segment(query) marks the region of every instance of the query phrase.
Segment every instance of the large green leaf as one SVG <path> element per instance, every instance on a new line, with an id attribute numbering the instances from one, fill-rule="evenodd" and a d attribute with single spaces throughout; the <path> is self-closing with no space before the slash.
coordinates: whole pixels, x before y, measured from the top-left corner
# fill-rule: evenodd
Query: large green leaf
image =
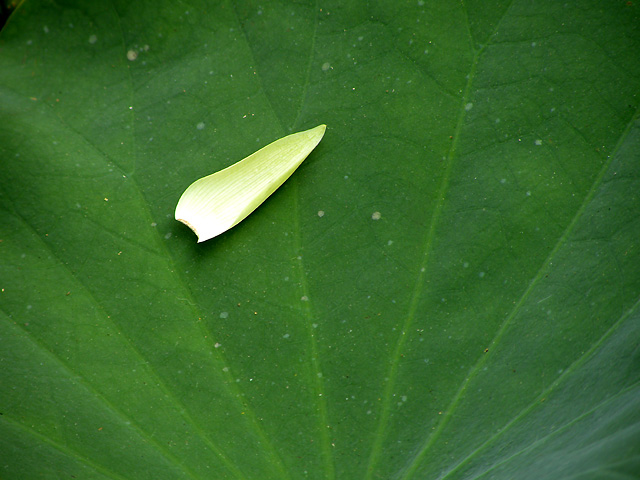
<path id="1" fill-rule="evenodd" d="M 487 479 L 636 478 L 640 469 L 640 29 L 638 2 L 472 1 L 99 2 L 27 0 L 14 13 L 0 35 L 0 476 L 9 479 L 211 479 L 215 478 L 276 479 Z M 324 140 L 283 187 L 241 224 L 202 245 L 172 214 L 180 194 L 194 180 L 233 163 L 279 137 L 323 123 L 329 125 Z"/>

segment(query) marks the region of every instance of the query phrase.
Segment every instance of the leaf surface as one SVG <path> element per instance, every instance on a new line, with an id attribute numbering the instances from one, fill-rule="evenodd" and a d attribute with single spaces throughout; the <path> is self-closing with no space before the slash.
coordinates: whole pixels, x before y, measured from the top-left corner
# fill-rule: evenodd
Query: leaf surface
<path id="1" fill-rule="evenodd" d="M 490 479 L 635 478 L 640 464 L 640 118 L 639 7 L 633 2 L 472 1 L 464 2 L 89 2 L 24 1 L 0 33 L 0 460 L 5 478 L 166 479 Z M 196 179 L 230 165 L 280 137 L 326 123 L 325 138 L 285 184 L 240 225 L 201 245 L 189 229 L 172 218 L 180 194 Z"/>

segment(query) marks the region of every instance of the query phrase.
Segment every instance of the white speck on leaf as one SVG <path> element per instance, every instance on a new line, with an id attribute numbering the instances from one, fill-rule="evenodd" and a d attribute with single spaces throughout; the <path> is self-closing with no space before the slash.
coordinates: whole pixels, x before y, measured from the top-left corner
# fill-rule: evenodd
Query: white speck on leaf
<path id="1" fill-rule="evenodd" d="M 381 213 L 377 211 L 371 215 L 372 220 L 379 220 L 381 217 Z"/>

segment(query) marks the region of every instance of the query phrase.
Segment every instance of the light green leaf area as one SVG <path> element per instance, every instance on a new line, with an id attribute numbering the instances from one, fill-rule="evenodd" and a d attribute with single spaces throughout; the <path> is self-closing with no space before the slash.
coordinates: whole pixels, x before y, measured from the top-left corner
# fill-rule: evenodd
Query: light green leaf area
<path id="1" fill-rule="evenodd" d="M 640 451 L 640 7 L 636 1 L 459 1 L 103 2 L 26 0 L 12 15 L 0 35 L 0 477 L 10 479 L 571 479 L 638 478 Z M 180 195 L 194 180 L 231 165 L 280 137 L 326 123 L 326 136 L 288 181 L 238 226 L 203 244 L 172 215 Z"/>

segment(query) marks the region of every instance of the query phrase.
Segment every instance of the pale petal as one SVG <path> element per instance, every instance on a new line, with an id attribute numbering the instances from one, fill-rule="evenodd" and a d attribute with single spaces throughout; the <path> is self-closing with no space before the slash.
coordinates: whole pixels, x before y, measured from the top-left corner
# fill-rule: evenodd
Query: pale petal
<path id="1" fill-rule="evenodd" d="M 200 179 L 191 184 L 182 195 L 176 207 L 175 218 L 190 227 L 198 237 L 198 242 L 202 242 L 218 235 L 233 227 L 245 218 L 270 196 L 295 170 L 316 146 L 324 135 L 326 125 L 320 125 L 312 129 L 290 135 L 275 141 L 242 160 L 220 171 Z"/>

